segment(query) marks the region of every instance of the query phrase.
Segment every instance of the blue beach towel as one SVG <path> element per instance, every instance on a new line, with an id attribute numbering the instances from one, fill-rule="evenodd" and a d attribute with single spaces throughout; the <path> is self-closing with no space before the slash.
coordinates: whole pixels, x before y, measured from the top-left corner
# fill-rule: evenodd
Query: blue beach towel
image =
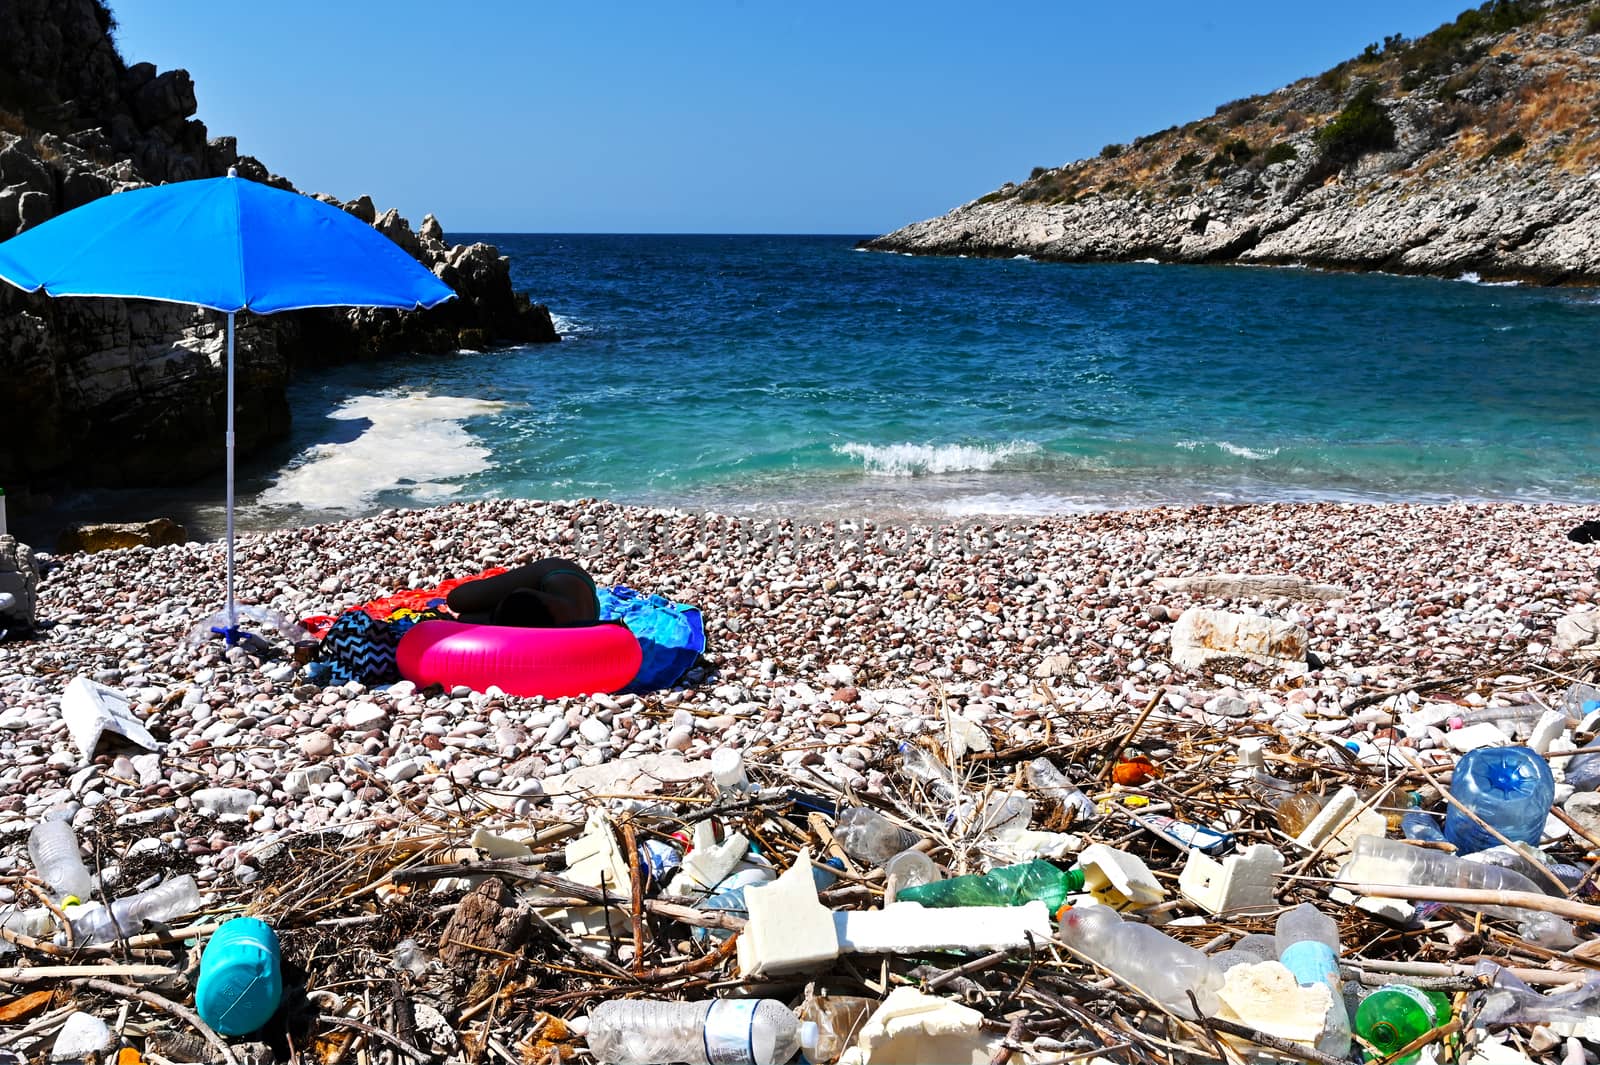
<path id="1" fill-rule="evenodd" d="M 674 603 L 658 594 L 644 595 L 627 586 L 597 589 L 602 620 L 622 620 L 638 640 L 643 654 L 641 666 L 633 681 L 623 691 L 641 693 L 671 687 L 691 668 L 705 648 L 705 636 L 701 614 L 697 608 Z"/>

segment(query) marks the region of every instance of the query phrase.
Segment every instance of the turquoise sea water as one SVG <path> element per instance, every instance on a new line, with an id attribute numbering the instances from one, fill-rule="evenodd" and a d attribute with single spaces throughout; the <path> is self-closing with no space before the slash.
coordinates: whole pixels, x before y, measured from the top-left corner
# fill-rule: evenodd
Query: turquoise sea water
<path id="1" fill-rule="evenodd" d="M 859 252 L 847 237 L 450 235 L 491 241 L 510 257 L 515 284 L 557 313 L 563 344 L 352 366 L 301 378 L 293 387 L 294 440 L 245 469 L 243 511 L 248 524 L 291 524 L 394 506 L 489 496 L 582 497 L 743 511 L 952 515 L 1056 512 L 1170 502 L 1286 500 L 1600 500 L 1600 293 L 1301 270 L 930 258 Z"/>

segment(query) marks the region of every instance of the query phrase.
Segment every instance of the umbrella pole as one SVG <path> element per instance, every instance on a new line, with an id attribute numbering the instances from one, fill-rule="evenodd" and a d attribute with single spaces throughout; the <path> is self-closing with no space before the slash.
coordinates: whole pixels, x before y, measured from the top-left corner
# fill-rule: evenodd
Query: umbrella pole
<path id="1" fill-rule="evenodd" d="M 225 445 L 226 455 L 226 534 L 227 628 L 224 634 L 225 643 L 231 646 L 238 642 L 237 613 L 234 596 L 235 578 L 234 539 L 234 462 L 235 440 L 234 422 L 235 400 L 234 342 L 234 311 L 227 314 L 226 339 L 227 348 L 226 395 L 227 408 Z"/>

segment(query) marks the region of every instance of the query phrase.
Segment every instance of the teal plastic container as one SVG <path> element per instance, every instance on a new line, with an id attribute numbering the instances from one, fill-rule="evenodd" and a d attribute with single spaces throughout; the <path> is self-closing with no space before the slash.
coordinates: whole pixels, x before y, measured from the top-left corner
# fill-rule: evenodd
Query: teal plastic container
<path id="1" fill-rule="evenodd" d="M 282 997 L 281 955 L 278 940 L 272 928 L 258 918 L 240 917 L 226 922 L 218 928 L 204 947 L 195 995 L 197 1012 L 204 1021 L 222 1035 L 237 1036 L 256 1031 L 276 1012 Z"/>

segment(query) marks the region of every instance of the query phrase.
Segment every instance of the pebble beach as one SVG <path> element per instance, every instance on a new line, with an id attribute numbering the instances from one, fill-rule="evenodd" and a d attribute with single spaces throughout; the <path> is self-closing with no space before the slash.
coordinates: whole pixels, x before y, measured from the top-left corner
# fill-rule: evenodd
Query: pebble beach
<path id="1" fill-rule="evenodd" d="M 505 884 L 442 879 L 431 893 L 407 894 L 416 878 L 458 875 L 480 857 L 466 844 L 479 827 L 550 846 L 606 810 L 616 819 L 760 817 L 760 806 L 720 806 L 705 782 L 714 751 L 737 749 L 752 782 L 888 809 L 948 847 L 952 866 L 976 859 L 908 789 L 896 745 L 911 739 L 1003 769 L 1046 752 L 1087 788 L 1107 737 L 1169 768 L 1168 796 L 1209 794 L 1173 811 L 1201 822 L 1249 798 L 1228 782 L 1246 736 L 1287 752 L 1271 756 L 1331 779 L 1385 781 L 1401 766 L 1452 766 L 1451 718 L 1532 701 L 1551 706 L 1593 666 L 1561 644 L 1558 624 L 1600 595 L 1593 548 L 1567 539 L 1585 508 L 1517 505 L 1377 506 L 1314 504 L 1168 508 L 937 526 L 840 521 L 810 524 L 580 502 L 491 500 L 248 535 L 238 540 L 238 599 L 290 619 L 332 613 L 405 589 L 556 554 L 579 560 L 601 581 L 665 595 L 703 610 L 709 645 L 700 662 L 673 691 L 542 700 L 467 689 L 311 685 L 274 632 L 266 654 L 193 636 L 221 601 L 223 546 L 212 542 L 62 556 L 41 587 L 42 636 L 0 647 L 0 907 L 34 905 L 27 834 L 42 819 L 70 819 L 108 898 L 192 873 L 205 904 L 198 923 L 129 940 L 153 986 L 181 999 L 196 962 L 181 944 L 241 910 L 274 922 L 302 992 L 284 1045 L 235 1044 L 243 1061 L 298 1060 L 295 1025 L 342 1026 L 385 1044 L 379 1060 L 467 1060 L 486 1045 L 503 1060 L 564 1061 L 581 1044 L 584 1009 L 619 995 L 687 999 L 757 993 L 791 999 L 798 986 L 693 976 L 730 955 L 681 941 L 602 940 L 585 953 L 559 934 L 492 965 L 451 938 L 474 905 L 516 907 Z M 1281 669 L 1233 656 L 1193 670 L 1173 665 L 1174 621 L 1194 605 L 1268 617 L 1306 631 L 1306 661 Z M 1345 933 L 1369 945 L 1352 963 L 1374 984 L 1412 970 L 1467 989 L 1473 940 L 1447 922 L 1428 926 L 1446 942 L 1410 946 L 1348 906 Z M 122 691 L 162 748 L 152 753 L 111 739 L 85 761 L 59 718 L 63 688 L 79 675 Z M 166 1007 L 168 1024 L 119 1028 L 165 1060 L 214 1060 L 224 1045 L 193 1018 Z M 1095 1021 L 1063 1023 L 1052 1005 L 1027 1032 L 1032 1049 L 1090 1058 L 1107 1037 Z M 1175 883 L 1183 858 L 1105 815 L 1090 836 L 1141 851 L 1161 882 Z M 1300 593 L 1257 598 L 1206 593 L 1185 578 L 1254 573 Z M 48 1037 L 83 1010 L 109 1017 L 115 1004 L 83 992 L 4 1040 Z M 632 904 L 692 925 L 720 919 L 666 895 L 642 901 Z M 1165 1029 L 1140 1001 L 1115 996 L 1101 1004 L 1153 1035 Z M 961 991 L 990 1039 L 1007 1030 L 980 986 Z M 1214 944 L 1261 926 L 1214 916 L 1191 927 Z M 835 906 L 879 902 L 861 879 L 825 896 Z M 349 1033 L 317 1038 L 308 1060 L 339 1060 Z M 1287 878 L 1282 892 L 1326 904 L 1326 884 Z M 508 965 L 528 976 L 515 988 L 525 1006 L 497 1006 Z M 53 978 L 49 967 L 1 970 L 12 981 Z M 1509 939 L 1525 965 L 1557 956 Z M 1528 1045 L 1541 1054 L 1563 1043 L 1543 1026 Z M 923 965 L 893 982 L 953 980 Z M 1550 987 L 1575 974 L 1516 969 Z M 55 947 L 11 937 L 39 963 Z M 1594 834 L 1593 803 L 1567 824 Z M 1275 1037 L 1247 1028 L 1228 1029 L 1260 1045 Z M 336 989 L 379 989 L 365 1005 Z M 1302 1060 L 1334 1061 L 1279 1039 Z M 674 807 L 644 797 L 666 785 Z M 1107 993 L 1070 984 L 1080 1002 Z M 670 963 L 642 970 L 643 950 Z M 213 1043 L 181 1043 L 186 1027 Z"/>
<path id="2" fill-rule="evenodd" d="M 0 647 L 0 877 L 24 871 L 26 830 L 44 813 L 66 805 L 78 823 L 140 824 L 142 811 L 164 808 L 130 850 L 193 868 L 202 882 L 250 874 L 236 863 L 243 824 L 220 829 L 216 812 L 193 809 L 185 796 L 204 786 L 251 790 L 246 838 L 348 824 L 352 833 L 403 821 L 415 804 L 452 803 L 463 790 L 502 796 L 508 814 L 529 810 L 546 778 L 620 758 L 676 750 L 694 758 L 722 745 L 740 748 L 753 765 L 773 759 L 870 792 L 874 748 L 940 726 L 936 705 L 953 700 L 1002 747 L 1073 734 L 1080 713 L 1136 712 L 1164 687 L 1164 712 L 1210 720 L 1224 733 L 1252 721 L 1369 739 L 1393 719 L 1382 708 L 1350 721 L 1340 707 L 1367 693 L 1460 674 L 1483 678 L 1462 700 L 1469 705 L 1536 689 L 1559 695 L 1572 663 L 1551 648 L 1557 620 L 1596 598 L 1595 550 L 1564 538 L 1587 513 L 1581 507 L 1281 505 L 1123 511 L 1018 523 L 935 526 L 804 525 L 577 502 L 484 501 L 241 537 L 238 597 L 294 617 L 329 613 L 406 588 L 558 553 L 578 559 L 601 579 L 698 605 L 707 619 L 708 656 L 678 691 L 544 701 L 464 691 L 421 693 L 406 681 L 384 690 L 306 685 L 291 662 L 186 637 L 219 604 L 224 560 L 218 543 L 64 556 L 42 587 L 42 616 L 55 623 L 43 637 Z M 1206 677 L 1172 670 L 1165 649 L 1172 622 L 1191 599 L 1157 591 L 1156 579 L 1217 572 L 1283 573 L 1349 589 L 1348 597 L 1327 602 L 1225 601 L 1214 604 L 1303 624 L 1317 668 L 1292 681 L 1259 666 Z M 159 754 L 107 749 L 83 766 L 57 714 L 62 688 L 79 674 L 124 691 L 166 748 Z"/>

